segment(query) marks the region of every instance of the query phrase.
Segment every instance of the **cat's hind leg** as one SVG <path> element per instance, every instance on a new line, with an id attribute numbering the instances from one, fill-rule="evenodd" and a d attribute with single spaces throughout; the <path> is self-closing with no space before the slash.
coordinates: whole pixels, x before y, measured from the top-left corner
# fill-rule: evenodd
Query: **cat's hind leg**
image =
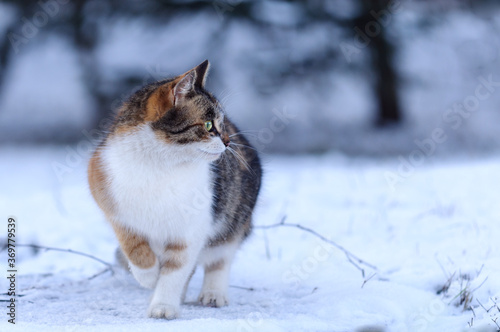
<path id="1" fill-rule="evenodd" d="M 196 266 L 195 266 L 192 271 L 185 284 L 183 290 L 181 298 L 181 303 L 185 303 L 186 296 L 188 287 L 191 280 L 196 270 Z"/>
<path id="2" fill-rule="evenodd" d="M 234 240 L 231 242 L 227 242 L 214 246 L 205 247 L 200 255 L 199 262 L 204 268 L 204 277 L 202 289 L 198 300 L 205 306 L 220 307 L 227 305 L 228 301 L 227 291 L 229 286 L 229 277 L 231 265 L 236 252 L 240 244 L 239 240 Z"/>

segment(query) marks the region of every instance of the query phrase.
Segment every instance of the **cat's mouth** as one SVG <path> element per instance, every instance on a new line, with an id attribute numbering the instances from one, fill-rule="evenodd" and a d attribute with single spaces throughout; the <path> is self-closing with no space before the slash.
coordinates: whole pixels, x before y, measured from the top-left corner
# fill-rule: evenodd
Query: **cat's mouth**
<path id="1" fill-rule="evenodd" d="M 213 157 L 217 157 L 221 155 L 224 151 L 220 151 L 216 152 L 212 151 L 208 151 L 201 149 L 198 150 L 200 151 L 206 155 Z"/>

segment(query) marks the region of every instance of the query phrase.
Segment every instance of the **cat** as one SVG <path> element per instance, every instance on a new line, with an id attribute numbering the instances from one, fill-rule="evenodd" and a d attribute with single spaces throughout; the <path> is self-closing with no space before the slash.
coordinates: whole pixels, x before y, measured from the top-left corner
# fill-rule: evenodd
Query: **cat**
<path id="1" fill-rule="evenodd" d="M 210 64 L 206 61 L 179 76 L 146 85 L 130 97 L 121 107 L 109 132 L 89 161 L 88 178 L 91 193 L 113 228 L 131 272 L 140 285 L 154 290 L 147 313 L 149 317 L 173 319 L 178 317 L 186 288 L 197 265 L 204 266 L 204 278 L 199 300 L 205 306 L 221 307 L 228 304 L 227 294 L 231 264 L 237 250 L 252 230 L 252 215 L 261 186 L 262 170 L 258 154 L 241 132 L 226 116 L 221 104 L 204 87 Z"/>

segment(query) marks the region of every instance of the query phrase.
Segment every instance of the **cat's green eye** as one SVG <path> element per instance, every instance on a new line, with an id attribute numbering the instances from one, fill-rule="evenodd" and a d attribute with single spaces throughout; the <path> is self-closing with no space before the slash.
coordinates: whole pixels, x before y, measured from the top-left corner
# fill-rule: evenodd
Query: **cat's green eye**
<path id="1" fill-rule="evenodd" d="M 212 130 L 213 126 L 213 125 L 212 121 L 207 121 L 204 123 L 206 130 L 210 132 Z"/>

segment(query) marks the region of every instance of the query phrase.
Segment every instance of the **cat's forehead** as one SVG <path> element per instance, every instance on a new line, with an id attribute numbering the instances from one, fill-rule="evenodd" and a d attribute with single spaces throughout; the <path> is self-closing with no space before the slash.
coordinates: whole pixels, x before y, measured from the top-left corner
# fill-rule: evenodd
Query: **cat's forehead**
<path id="1" fill-rule="evenodd" d="M 206 117 L 213 118 L 224 117 L 224 112 L 222 106 L 218 100 L 214 96 L 207 92 L 203 91 L 203 92 L 198 94 L 194 99 L 194 101 L 198 109 L 203 112 Z"/>

